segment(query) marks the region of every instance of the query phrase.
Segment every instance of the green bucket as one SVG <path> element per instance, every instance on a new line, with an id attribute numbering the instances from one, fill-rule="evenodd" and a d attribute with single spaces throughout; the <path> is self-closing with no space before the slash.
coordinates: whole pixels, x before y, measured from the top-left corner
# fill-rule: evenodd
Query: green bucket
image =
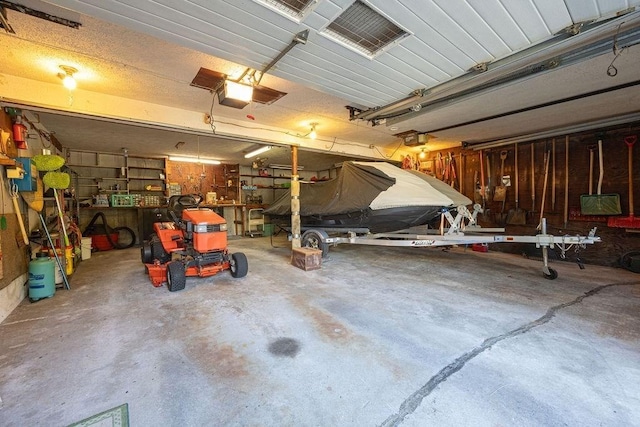
<path id="1" fill-rule="evenodd" d="M 274 224 L 264 224 L 263 235 L 266 236 L 272 236 L 274 232 L 274 228 L 275 228 Z"/>

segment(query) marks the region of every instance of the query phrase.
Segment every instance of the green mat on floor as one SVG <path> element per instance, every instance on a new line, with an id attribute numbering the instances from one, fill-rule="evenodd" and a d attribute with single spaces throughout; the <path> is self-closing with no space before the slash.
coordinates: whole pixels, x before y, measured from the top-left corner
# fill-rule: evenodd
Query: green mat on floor
<path id="1" fill-rule="evenodd" d="M 85 427 L 129 427 L 128 404 L 124 404 L 92 416 L 76 423 L 71 424 L 69 427 L 76 427 L 80 426 Z"/>

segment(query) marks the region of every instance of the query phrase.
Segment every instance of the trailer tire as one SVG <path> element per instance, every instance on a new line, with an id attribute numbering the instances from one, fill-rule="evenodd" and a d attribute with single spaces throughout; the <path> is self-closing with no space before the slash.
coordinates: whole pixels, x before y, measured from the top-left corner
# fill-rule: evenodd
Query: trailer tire
<path id="1" fill-rule="evenodd" d="M 327 232 L 320 230 L 308 230 L 302 234 L 301 245 L 305 247 L 321 250 L 322 252 L 322 257 L 325 258 L 328 256 L 329 248 L 329 244 L 324 241 L 328 238 Z"/>
<path id="2" fill-rule="evenodd" d="M 557 271 L 551 268 L 549 268 L 549 274 L 543 272 L 543 275 L 546 279 L 551 280 L 555 280 L 558 276 L 558 275 Z"/>
<path id="3" fill-rule="evenodd" d="M 185 268 L 182 262 L 178 261 L 173 261 L 168 264 L 167 269 L 167 284 L 170 292 L 178 291 L 184 289 L 186 281 Z"/>
<path id="4" fill-rule="evenodd" d="M 232 277 L 236 278 L 240 278 L 245 277 L 248 272 L 248 261 L 245 254 L 239 252 L 231 255 L 230 265 L 230 269 Z"/>
<path id="5" fill-rule="evenodd" d="M 640 251 L 632 251 L 625 253 L 621 256 L 620 261 L 620 265 L 627 270 L 636 273 L 640 272 L 637 267 L 633 262 L 635 258 L 640 257 Z"/>

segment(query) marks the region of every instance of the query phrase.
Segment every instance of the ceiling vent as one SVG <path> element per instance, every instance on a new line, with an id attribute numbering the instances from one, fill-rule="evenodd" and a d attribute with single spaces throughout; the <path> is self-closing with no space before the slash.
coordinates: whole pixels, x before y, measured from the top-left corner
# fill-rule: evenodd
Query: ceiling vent
<path id="1" fill-rule="evenodd" d="M 318 1 L 316 0 L 258 0 L 262 3 L 278 12 L 291 17 L 297 20 L 302 20 L 306 14 L 311 10 L 310 6 Z"/>
<path id="2" fill-rule="evenodd" d="M 384 49 L 398 42 L 409 34 L 388 19 L 377 12 L 361 0 L 357 0 L 350 6 L 331 23 L 325 28 L 324 33 L 328 35 L 332 38 L 359 52 L 364 54 L 368 57 L 372 57 L 379 53 Z"/>
<path id="3" fill-rule="evenodd" d="M 194 78 L 190 85 L 196 87 L 212 91 L 220 90 L 225 80 L 229 77 L 224 74 L 219 72 L 201 67 L 197 74 Z M 255 85 L 253 89 L 252 101 L 258 103 L 269 105 L 286 95 L 286 93 L 265 86 Z M 243 107 L 234 107 L 238 109 Z"/>

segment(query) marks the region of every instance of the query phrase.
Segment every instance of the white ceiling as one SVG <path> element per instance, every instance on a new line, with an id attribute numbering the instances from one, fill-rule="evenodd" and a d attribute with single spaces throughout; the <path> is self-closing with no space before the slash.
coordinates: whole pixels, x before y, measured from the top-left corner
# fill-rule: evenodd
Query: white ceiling
<path id="1" fill-rule="evenodd" d="M 83 23 L 77 30 L 8 10 L 8 19 L 17 34 L 0 34 L 2 74 L 58 85 L 58 64 L 78 67 L 78 90 L 86 98 L 93 92 L 169 106 L 202 115 L 210 110 L 213 96 L 207 91 L 188 86 L 201 66 L 237 77 L 247 66 L 259 70 L 277 56 L 301 30 L 309 29 L 308 43 L 294 47 L 265 76 L 261 84 L 288 93 L 272 105 L 253 104 L 241 110 L 215 105 L 212 114 L 217 121 L 236 120 L 248 127 L 276 127 L 296 136 L 308 133 L 310 122 L 318 122 L 318 135 L 327 142 L 322 149 L 345 155 L 355 145 L 386 148 L 388 154 L 402 144 L 393 134 L 412 129 L 436 136 L 426 147 L 434 149 L 463 141 L 486 141 L 540 132 L 640 112 L 640 91 L 633 87 L 490 120 L 483 119 L 639 80 L 640 59 L 635 45 L 628 48 L 616 59 L 617 75 L 610 78 L 605 71 L 614 58 L 611 31 L 601 38 L 611 45 L 596 57 L 448 102 L 445 106 L 427 107 L 407 120 L 395 122 L 396 130 L 382 124 L 374 127 L 362 120 L 350 121 L 346 104 L 366 110 L 395 102 L 420 89 L 432 90 L 424 99 L 434 101 L 441 87 L 456 89 L 458 80 L 471 76 L 479 81 L 500 72 L 498 65 L 540 43 L 554 44 L 555 35 L 570 25 L 584 21 L 605 20 L 619 12 L 640 5 L 640 0 L 475 0 L 366 0 L 367 4 L 411 34 L 373 58 L 367 58 L 323 35 L 324 27 L 354 0 L 317 0 L 301 22 L 269 9 L 259 0 L 158 0 L 154 2 L 101 0 L 61 0 L 48 2 L 54 13 Z M 131 150 L 156 154 L 175 154 L 176 139 L 195 139 L 194 135 L 169 132 L 142 136 L 143 128 L 91 123 L 95 131 L 87 133 L 76 131 L 87 124 L 76 118 L 42 114 L 42 123 L 65 145 L 76 148 L 128 146 Z M 200 143 L 219 157 L 238 155 L 238 145 L 208 135 Z M 638 25 L 638 11 L 620 18 L 625 31 Z M 466 71 L 480 63 L 489 62 L 489 72 L 476 75 Z M 535 64 L 538 58 L 523 59 L 520 68 Z M 240 153 L 256 143 L 242 143 Z M 380 150 L 372 148 L 370 157 L 379 157 Z M 30 0 L 32 7 L 44 6 L 40 1 Z M 237 125 L 238 136 L 242 138 L 242 127 Z M 108 115 L 118 117 L 116 109 Z M 573 39 L 585 38 L 586 32 Z"/>

